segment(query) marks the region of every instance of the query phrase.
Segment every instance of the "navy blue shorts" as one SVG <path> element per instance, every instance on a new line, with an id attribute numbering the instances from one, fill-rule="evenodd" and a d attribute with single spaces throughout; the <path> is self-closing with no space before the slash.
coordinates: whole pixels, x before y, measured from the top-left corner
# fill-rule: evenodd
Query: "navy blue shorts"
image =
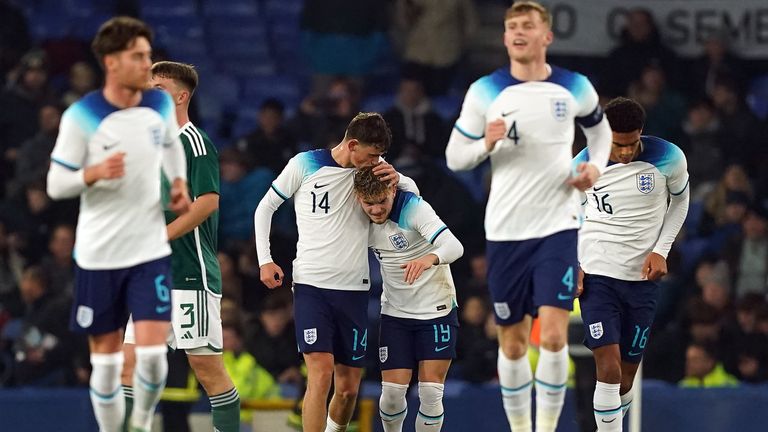
<path id="1" fill-rule="evenodd" d="M 171 297 L 172 281 L 170 269 L 170 256 L 127 268 L 110 270 L 85 270 L 76 265 L 75 274 L 76 287 L 70 323 L 71 330 L 92 335 L 97 335 L 111 332 L 125 326 L 129 313 L 133 315 L 133 321 L 149 320 L 170 321 L 171 315 Z"/>
<path id="2" fill-rule="evenodd" d="M 496 323 L 500 325 L 511 325 L 522 321 L 525 315 L 537 316 L 539 307 L 543 305 L 552 306 L 567 310 L 572 310 L 578 272 L 577 245 L 577 230 L 567 230 L 539 239 L 499 242 L 487 241 L 488 283 L 495 314 Z"/>
<path id="3" fill-rule="evenodd" d="M 448 315 L 430 320 L 422 320 L 394 317 L 387 315 L 381 315 L 379 343 L 379 359 L 382 370 L 401 369 L 417 369 L 420 361 L 425 360 L 442 360 L 455 358 L 459 324 L 457 311 L 455 307 Z"/>
<path id="4" fill-rule="evenodd" d="M 369 295 L 368 291 L 355 291 L 324 289 L 302 284 L 295 284 L 293 289 L 296 338 L 301 353 L 326 352 L 334 354 L 334 362 L 353 367 L 363 367 L 368 337 L 368 317 L 367 312 Z"/>
<path id="5" fill-rule="evenodd" d="M 585 332 L 585 345 L 591 349 L 613 344 L 619 344 L 622 360 L 628 362 L 637 363 L 641 361 L 648 339 L 656 308 L 658 292 L 658 283 L 650 281 L 625 281 L 598 275 L 584 275 L 584 291 L 579 300 Z"/>

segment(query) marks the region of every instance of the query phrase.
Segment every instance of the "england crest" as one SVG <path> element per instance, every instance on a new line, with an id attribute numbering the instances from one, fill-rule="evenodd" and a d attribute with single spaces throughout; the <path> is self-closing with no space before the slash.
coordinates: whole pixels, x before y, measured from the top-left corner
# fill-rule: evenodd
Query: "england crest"
<path id="1" fill-rule="evenodd" d="M 508 319 L 511 315 L 511 311 L 507 303 L 505 302 L 495 302 L 494 304 L 494 308 L 497 315 L 500 319 Z"/>
<path id="2" fill-rule="evenodd" d="M 566 120 L 568 115 L 568 103 L 566 99 L 551 99 L 551 109 L 553 117 L 558 121 L 562 122 Z"/>
<path id="3" fill-rule="evenodd" d="M 654 173 L 641 173 L 636 175 L 637 183 L 637 187 L 640 192 L 644 194 L 648 194 L 654 189 L 655 185 L 654 177 Z"/>
<path id="4" fill-rule="evenodd" d="M 311 345 L 315 343 L 317 339 L 317 329 L 315 328 L 311 328 L 309 329 L 304 329 L 304 339 L 307 344 Z"/>
<path id="5" fill-rule="evenodd" d="M 604 332 L 603 329 L 602 322 L 598 322 L 589 325 L 590 334 L 593 339 L 599 339 L 603 336 Z"/>
<path id="6" fill-rule="evenodd" d="M 93 322 L 94 313 L 93 309 L 87 306 L 82 306 L 82 305 L 77 308 L 76 319 L 78 325 L 83 328 L 87 328 L 91 326 Z"/>
<path id="7" fill-rule="evenodd" d="M 386 346 L 379 348 L 379 358 L 381 363 L 385 363 L 388 358 L 388 347 Z"/>
<path id="8" fill-rule="evenodd" d="M 403 250 L 407 248 L 409 244 L 407 239 L 403 233 L 399 232 L 399 233 L 389 236 L 390 241 L 397 250 Z"/>

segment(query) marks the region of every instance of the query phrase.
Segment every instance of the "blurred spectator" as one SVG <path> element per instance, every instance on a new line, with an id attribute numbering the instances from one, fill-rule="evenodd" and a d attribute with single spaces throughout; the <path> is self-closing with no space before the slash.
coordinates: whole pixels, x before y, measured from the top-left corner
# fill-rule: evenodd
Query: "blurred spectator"
<path id="1" fill-rule="evenodd" d="M 630 83 L 639 79 L 642 72 L 648 64 L 656 64 L 660 66 L 666 77 L 676 77 L 678 67 L 676 55 L 662 43 L 661 36 L 650 10 L 638 8 L 630 11 L 626 17 L 626 23 L 621 33 L 621 42 L 609 55 L 602 82 L 600 93 L 608 95 L 612 97 L 624 95 Z"/>
<path id="2" fill-rule="evenodd" d="M 261 399 L 273 399 L 279 397 L 279 388 L 270 374 L 256 362 L 253 356 L 244 350 L 241 327 L 227 322 L 223 327 L 223 356 L 224 364 L 242 400 Z M 240 418 L 242 423 L 250 423 L 254 411 L 242 408 Z"/>
<path id="3" fill-rule="evenodd" d="M 721 120 L 723 135 L 727 137 L 726 158 L 727 162 L 742 164 L 747 168 L 747 172 L 753 175 L 757 175 L 757 168 L 760 157 L 766 155 L 764 148 L 764 128 L 760 125 L 759 121 L 749 109 L 746 104 L 743 96 L 739 91 L 736 82 L 729 79 L 721 79 L 715 83 L 712 96 L 713 103 Z"/>
<path id="4" fill-rule="evenodd" d="M 267 167 L 277 175 L 282 171 L 289 159 L 297 153 L 295 141 L 284 124 L 284 105 L 277 99 L 271 98 L 266 100 L 261 104 L 257 119 L 257 128 L 253 131 L 238 140 L 236 145 L 239 150 L 247 154 L 256 167 Z"/>
<path id="5" fill-rule="evenodd" d="M 19 147 L 15 165 L 15 175 L 8 186 L 8 197 L 15 197 L 29 184 L 35 181 L 44 181 L 50 161 L 50 155 L 57 139 L 60 121 L 63 109 L 56 103 L 47 103 L 41 106 L 38 117 L 40 128 L 35 136 L 23 142 Z"/>
<path id="6" fill-rule="evenodd" d="M 405 74 L 414 78 L 421 82 L 429 95 L 441 95 L 446 93 L 452 83 L 457 67 L 470 38 L 478 24 L 478 17 L 472 0 L 396 0 L 394 21 L 395 25 L 395 38 L 404 38 L 402 59 L 405 63 L 403 67 Z"/>
<path id="7" fill-rule="evenodd" d="M 685 82 L 681 83 L 685 85 L 688 95 L 693 98 L 713 97 L 715 82 L 725 79 L 738 83 L 746 79 L 743 61 L 730 50 L 729 43 L 731 38 L 726 29 L 717 32 L 713 32 L 704 42 L 702 55 L 693 60 L 687 69 L 688 73 Z"/>
<path id="8" fill-rule="evenodd" d="M 307 145 L 312 148 L 327 148 L 331 143 L 336 144 L 342 140 L 349 121 L 358 113 L 360 100 L 359 88 L 347 78 L 337 77 L 331 81 L 326 91 L 319 96 L 311 95 L 303 100 L 295 117 L 291 120 L 290 129 L 296 132 L 296 137 L 302 146 Z"/>
<path id="9" fill-rule="evenodd" d="M 27 51 L 31 45 L 27 20 L 23 13 L 14 5 L 10 4 L 7 0 L 0 0 L 0 86 L 6 82 L 7 75 L 12 68 L 17 64 L 23 53 Z"/>
<path id="10" fill-rule="evenodd" d="M 249 333 L 246 339 L 247 349 L 264 368 L 280 383 L 300 383 L 303 379 L 299 369 L 301 362 L 301 358 L 296 349 L 295 331 L 290 300 L 290 293 L 286 288 L 272 293 L 265 298 L 258 314 L 258 319 L 248 325 Z"/>
<path id="11" fill-rule="evenodd" d="M 733 387 L 738 386 L 738 380 L 734 377 L 726 372 L 722 364 L 719 360 L 716 348 L 711 345 L 694 342 L 688 345 L 686 352 L 686 375 L 684 379 L 680 381 L 679 386 L 691 388 L 700 387 L 711 388 L 724 387 Z"/>
<path id="12" fill-rule="evenodd" d="M 753 206 L 748 212 L 742 223 L 742 233 L 733 237 L 724 249 L 723 254 L 729 265 L 736 298 L 752 292 L 768 296 L 768 215 L 763 207 Z"/>
<path id="13" fill-rule="evenodd" d="M 224 249 L 240 244 L 249 242 L 254 235 L 253 214 L 258 204 L 270 187 L 275 177 L 271 170 L 264 168 L 258 168 L 252 171 L 247 171 L 248 164 L 243 153 L 233 148 L 223 149 L 219 156 L 221 173 L 219 223 L 220 244 Z"/>
<path id="14" fill-rule="evenodd" d="M 680 144 L 686 155 L 692 190 L 692 201 L 700 200 L 708 192 L 713 189 L 722 172 L 722 163 L 725 153 L 723 148 L 727 143 L 723 134 L 720 121 L 712 103 L 706 99 L 702 99 L 690 105 L 687 116 L 682 126 L 683 134 Z"/>
<path id="15" fill-rule="evenodd" d="M 217 254 L 217 258 L 220 266 L 222 283 L 222 294 L 223 298 L 233 301 L 238 304 L 242 304 L 243 286 L 241 277 L 238 272 L 235 258 L 227 252 L 219 251 Z"/>
<path id="16" fill-rule="evenodd" d="M 635 99 L 645 108 L 647 116 L 643 132 L 650 135 L 659 136 L 674 142 L 678 142 L 681 135 L 681 126 L 685 111 L 686 102 L 681 94 L 668 85 L 668 77 L 660 65 L 653 63 L 643 68 L 639 79 L 631 83 L 627 91 L 629 97 Z"/>
<path id="17" fill-rule="evenodd" d="M 370 73 L 386 47 L 386 38 L 385 33 L 387 25 L 386 3 L 379 0 L 305 0 L 301 16 L 302 46 L 305 55 L 308 59 L 315 79 L 314 91 L 321 91 L 325 86 L 330 76 L 343 75 L 362 77 Z"/>
<path id="18" fill-rule="evenodd" d="M 80 61 L 72 65 L 69 71 L 69 87 L 64 93 L 61 98 L 61 102 L 66 108 L 90 92 L 98 88 L 98 78 L 94 69 L 89 63 Z"/>
<path id="19" fill-rule="evenodd" d="M 733 373 L 741 382 L 758 383 L 768 381 L 768 337 L 761 334 L 751 334 L 741 339 L 736 347 L 736 367 Z"/>
<path id="20" fill-rule="evenodd" d="M 75 241 L 75 231 L 74 226 L 63 224 L 55 227 L 52 231 L 51 237 L 48 243 L 48 254 L 43 257 L 40 264 L 41 269 L 46 278 L 49 282 L 50 292 L 56 294 L 64 294 L 70 296 L 74 295 L 74 267 L 73 252 Z"/>
<path id="21" fill-rule="evenodd" d="M 20 62 L 18 78 L 9 84 L 7 88 L 0 94 L 0 106 L 4 107 L 0 112 L 0 183 L 4 182 L 13 172 L 19 146 L 26 140 L 34 136 L 38 129 L 38 115 L 41 104 L 47 99 L 52 99 L 52 93 L 48 84 L 48 76 L 46 58 L 44 53 L 40 51 L 31 51 L 23 56 Z M 0 194 L 4 193 L 4 187 L 0 189 Z"/>
<path id="22" fill-rule="evenodd" d="M 456 364 L 459 369 L 463 367 L 463 361 L 467 355 L 471 351 L 476 340 L 481 339 L 485 337 L 485 324 L 489 314 L 489 307 L 485 297 L 478 295 L 473 295 L 466 298 L 461 308 L 459 334 L 457 348 L 457 359 Z"/>
<path id="23" fill-rule="evenodd" d="M 743 166 L 734 164 L 727 167 L 715 189 L 706 196 L 704 214 L 698 231 L 702 234 L 707 235 L 724 226 L 734 224 L 740 224 L 749 206 L 754 201 L 754 192 Z"/>
<path id="24" fill-rule="evenodd" d="M 22 309 L 18 286 L 21 276 L 24 264 L 24 260 L 15 247 L 13 239 L 7 231 L 5 223 L 0 219 L 0 330 L 10 315 L 19 315 Z"/>
<path id="25" fill-rule="evenodd" d="M 483 332 L 474 339 L 462 342 L 461 341 L 463 357 L 457 361 L 461 371 L 462 378 L 470 382 L 477 383 L 482 383 L 492 381 L 497 375 L 497 358 L 499 346 L 498 347 L 497 331 L 493 314 L 487 314 L 483 327 Z"/>
<path id="26" fill-rule="evenodd" d="M 411 153 L 415 154 L 418 160 L 425 158 L 444 158 L 445 148 L 447 140 L 446 127 L 439 115 L 433 110 L 430 100 L 426 97 L 423 84 L 412 78 L 404 78 L 400 83 L 395 105 L 383 114 L 392 132 L 392 145 L 388 153 L 388 159 L 394 161 L 406 150 L 411 148 Z"/>
<path id="27" fill-rule="evenodd" d="M 50 292 L 47 279 L 39 267 L 32 266 L 25 270 L 20 283 L 20 292 L 25 308 L 25 313 L 18 322 L 19 329 L 14 342 L 14 381 L 16 385 L 49 386 L 71 384 L 75 382 L 75 374 L 73 361 L 77 346 L 76 337 L 68 329 L 69 316 L 71 305 L 71 297 Z"/>

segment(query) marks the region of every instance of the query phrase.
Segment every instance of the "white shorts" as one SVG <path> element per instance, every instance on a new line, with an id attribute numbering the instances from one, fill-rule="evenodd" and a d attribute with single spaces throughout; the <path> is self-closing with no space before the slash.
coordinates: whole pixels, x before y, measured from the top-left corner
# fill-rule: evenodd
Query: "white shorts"
<path id="1" fill-rule="evenodd" d="M 172 327 L 167 339 L 168 346 L 174 349 L 184 349 L 188 354 L 197 355 L 215 355 L 223 353 L 223 344 L 222 325 L 220 311 L 221 297 L 212 294 L 204 290 L 172 290 L 172 306 L 171 321 Z M 124 343 L 135 344 L 135 333 L 132 319 L 130 317 L 125 329 Z"/>

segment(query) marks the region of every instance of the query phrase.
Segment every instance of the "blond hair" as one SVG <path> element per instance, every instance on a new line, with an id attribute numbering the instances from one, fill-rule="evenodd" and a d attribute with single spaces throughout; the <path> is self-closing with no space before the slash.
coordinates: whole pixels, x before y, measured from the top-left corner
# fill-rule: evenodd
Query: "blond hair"
<path id="1" fill-rule="evenodd" d="M 548 10 L 543 6 L 537 2 L 533 1 L 517 1 L 505 11 L 505 21 L 511 18 L 528 13 L 532 11 L 538 12 L 543 22 L 549 27 L 551 27 L 551 16 Z"/>

